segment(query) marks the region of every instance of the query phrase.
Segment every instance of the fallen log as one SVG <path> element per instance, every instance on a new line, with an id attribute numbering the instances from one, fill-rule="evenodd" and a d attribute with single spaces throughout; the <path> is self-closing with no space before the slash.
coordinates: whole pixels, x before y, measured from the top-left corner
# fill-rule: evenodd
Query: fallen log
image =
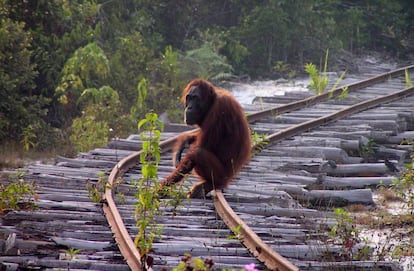
<path id="1" fill-rule="evenodd" d="M 388 167 L 385 163 L 364 163 L 362 164 L 338 164 L 334 166 L 329 166 L 321 167 L 321 171 L 331 176 L 340 176 L 344 177 L 361 176 L 367 177 L 372 176 L 382 176 L 389 173 L 390 169 Z"/>
<path id="2" fill-rule="evenodd" d="M 288 147 L 274 146 L 270 152 L 273 152 L 274 155 L 285 156 L 288 152 L 289 156 L 293 156 L 309 158 L 322 158 L 322 159 L 335 161 L 337 163 L 346 163 L 344 164 L 353 163 L 361 162 L 361 158 L 357 157 L 351 157 L 343 150 L 339 148 L 332 147 L 308 146 Z"/>
<path id="3" fill-rule="evenodd" d="M 374 203 L 371 189 L 355 189 L 351 190 L 312 190 L 305 194 L 300 197 L 298 195 L 298 200 L 304 202 L 308 202 L 312 205 L 316 207 L 322 206 L 327 207 L 341 207 L 352 204 L 374 205 Z"/>
<path id="4" fill-rule="evenodd" d="M 376 188 L 380 186 L 390 186 L 396 177 L 338 177 L 323 176 L 321 179 L 321 183 L 317 185 L 326 189 L 341 189 L 350 188 L 354 189 L 371 187 Z"/>
<path id="5" fill-rule="evenodd" d="M 296 186 L 292 185 L 279 185 L 279 189 L 286 192 L 293 198 L 300 201 L 302 203 L 310 204 L 316 207 L 324 206 L 327 207 L 339 207 L 348 205 L 353 204 L 359 204 L 370 205 L 374 204 L 372 193 L 371 189 L 362 189 L 340 190 L 336 191 L 332 190 L 307 190 L 301 187 Z M 256 210 L 257 213 L 260 213 L 264 210 Z M 269 209 L 264 211 L 269 212 Z"/>

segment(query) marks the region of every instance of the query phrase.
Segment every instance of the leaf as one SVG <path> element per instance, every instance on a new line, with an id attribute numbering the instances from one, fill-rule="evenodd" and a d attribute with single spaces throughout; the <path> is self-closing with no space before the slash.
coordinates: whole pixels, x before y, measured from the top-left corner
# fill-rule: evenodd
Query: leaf
<path id="1" fill-rule="evenodd" d="M 149 177 L 149 173 L 148 164 L 144 164 L 143 166 L 142 164 L 142 168 L 141 170 L 143 178 L 147 178 Z"/>
<path id="2" fill-rule="evenodd" d="M 144 124 L 145 125 L 148 121 L 148 119 L 143 119 L 139 121 L 138 125 L 138 129 L 140 130 Z"/>

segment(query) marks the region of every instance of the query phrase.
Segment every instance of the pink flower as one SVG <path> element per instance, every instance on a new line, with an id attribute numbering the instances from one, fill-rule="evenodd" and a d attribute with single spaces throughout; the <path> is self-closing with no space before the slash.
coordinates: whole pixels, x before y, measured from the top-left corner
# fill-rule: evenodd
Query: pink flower
<path id="1" fill-rule="evenodd" d="M 245 271 L 259 271 L 258 268 L 257 270 L 254 263 L 250 263 L 252 264 L 245 265 Z"/>

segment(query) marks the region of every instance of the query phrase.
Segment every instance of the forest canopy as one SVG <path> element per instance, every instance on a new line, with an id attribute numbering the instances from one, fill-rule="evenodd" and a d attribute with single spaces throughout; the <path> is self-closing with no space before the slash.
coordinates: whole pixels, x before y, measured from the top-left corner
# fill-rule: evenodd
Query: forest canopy
<path id="1" fill-rule="evenodd" d="M 214 81 L 235 78 L 247 75 L 252 78 L 275 78 L 292 76 L 302 71 L 306 63 L 319 63 L 329 48 L 330 63 L 335 63 L 335 52 L 345 51 L 356 54 L 366 51 L 381 51 L 401 59 L 411 57 L 414 47 L 414 0 L 369 0 L 365 1 L 323 0 L 304 1 L 296 0 L 238 0 L 184 1 L 134 0 L 100 1 L 96 0 L 0 0 L 0 144 L 16 139 L 27 148 L 47 149 L 61 142 L 72 142 L 78 152 L 98 145 L 111 137 L 126 134 L 136 129 L 136 122 L 150 110 L 159 113 L 170 111 L 172 117 L 178 106 L 181 89 L 192 78 L 201 77 Z"/>

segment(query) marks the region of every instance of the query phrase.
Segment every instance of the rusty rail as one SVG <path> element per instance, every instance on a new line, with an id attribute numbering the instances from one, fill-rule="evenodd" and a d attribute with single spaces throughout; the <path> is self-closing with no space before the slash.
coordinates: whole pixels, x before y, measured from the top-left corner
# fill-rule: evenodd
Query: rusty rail
<path id="1" fill-rule="evenodd" d="M 265 264 L 270 270 L 281 271 L 299 271 L 299 269 L 279 254 L 271 249 L 267 244 L 265 244 L 255 232 L 249 228 L 247 224 L 236 214 L 228 204 L 221 191 L 216 190 L 212 192 L 214 200 L 214 204 L 218 214 L 230 229 L 241 228 L 237 235 L 240 235 L 242 242 L 256 258 Z"/>
<path id="2" fill-rule="evenodd" d="M 249 122 L 253 122 L 265 117 L 273 116 L 297 110 L 319 103 L 327 100 L 333 97 L 339 96 L 345 88 L 349 92 L 355 91 L 369 86 L 378 83 L 385 81 L 393 77 L 397 77 L 403 75 L 406 70 L 410 70 L 414 69 L 414 65 L 405 67 L 401 68 L 388 72 L 372 77 L 368 79 L 342 86 L 332 90 L 332 91 L 309 97 L 308 98 L 293 102 L 278 107 L 272 108 L 248 115 Z"/>
<path id="3" fill-rule="evenodd" d="M 151 268 L 142 264 L 141 260 L 141 256 L 129 235 L 113 199 L 113 186 L 116 180 L 121 177 L 129 169 L 139 163 L 139 158 L 140 152 L 136 152 L 118 162 L 111 172 L 108 178 L 108 182 L 103 199 L 103 210 L 122 254 L 132 270 L 151 270 Z M 240 226 L 241 230 L 240 234 L 242 238 L 242 242 L 254 256 L 266 265 L 270 270 L 287 271 L 297 271 L 299 269 L 264 243 L 237 215 L 228 204 L 223 194 L 219 191 L 213 191 L 214 204 L 217 211 L 220 216 L 230 229 Z M 414 92 L 414 87 L 409 87 L 401 91 L 388 95 L 362 102 L 331 114 L 302 123 L 277 132 L 268 136 L 269 141 L 275 143 L 292 136 L 318 126 L 337 120 L 383 103 L 393 101 L 401 98 Z M 300 109 L 327 100 L 332 97 L 339 96 L 345 87 L 349 91 L 354 91 L 386 80 L 389 78 L 403 75 L 405 71 L 414 69 L 414 65 L 411 65 L 342 87 L 337 88 L 330 92 L 317 95 L 295 102 L 274 108 L 251 114 L 248 117 L 249 122 L 253 122 L 263 118 Z M 179 136 L 175 136 L 160 143 L 162 152 L 170 150 Z"/>

